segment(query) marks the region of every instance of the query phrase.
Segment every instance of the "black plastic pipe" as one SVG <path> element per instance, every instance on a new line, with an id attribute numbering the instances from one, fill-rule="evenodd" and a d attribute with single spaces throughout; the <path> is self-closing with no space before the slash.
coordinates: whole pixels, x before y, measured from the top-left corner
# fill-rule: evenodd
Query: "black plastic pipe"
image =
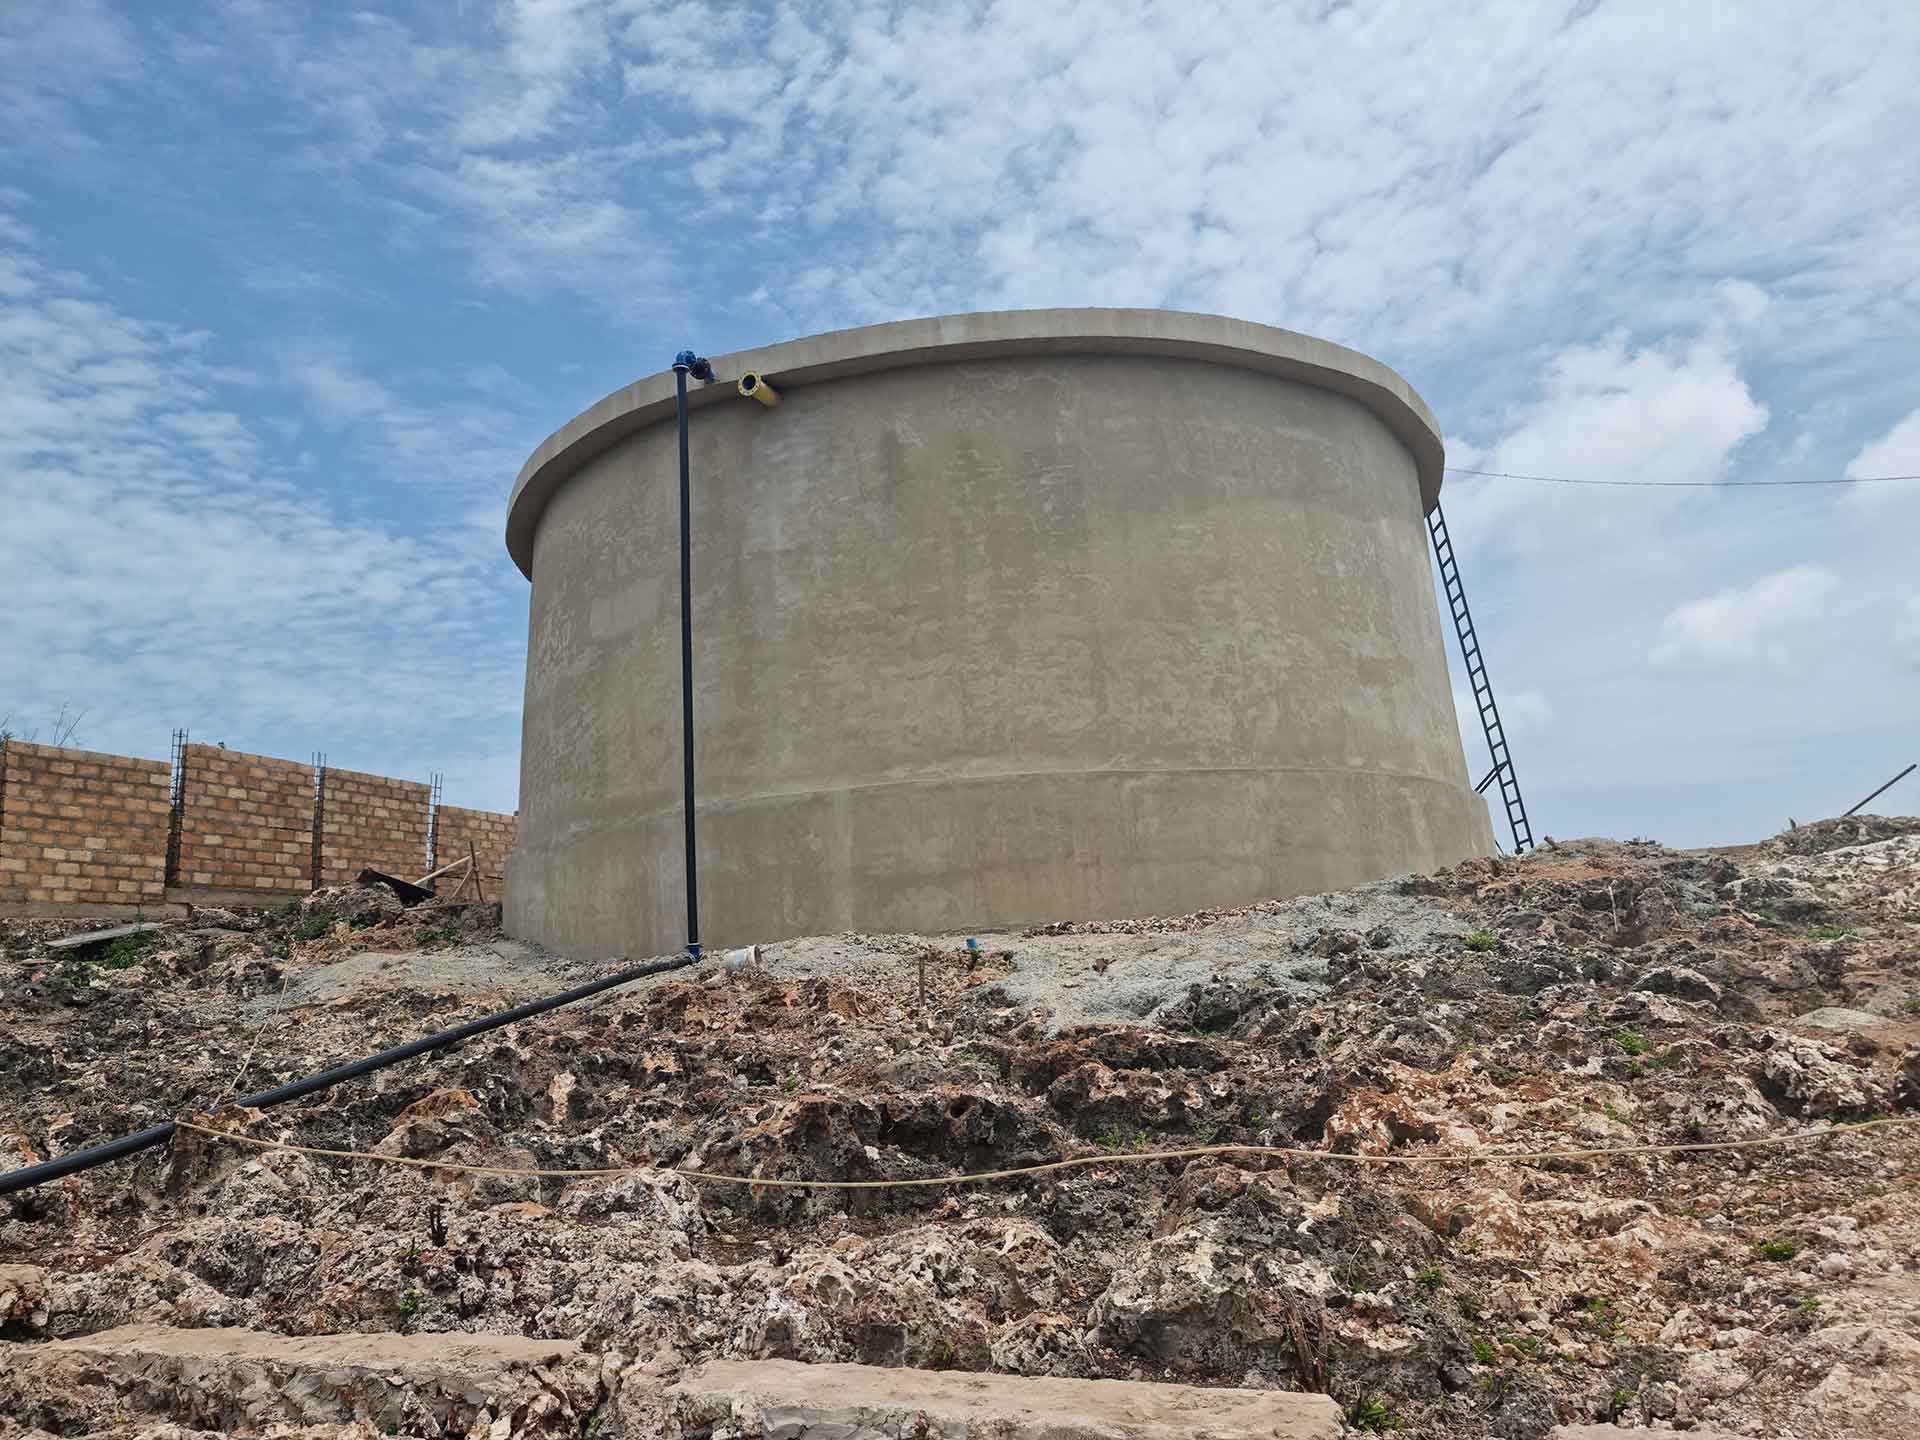
<path id="1" fill-rule="evenodd" d="M 688 425 L 687 376 L 690 370 L 707 364 L 687 350 L 676 357 L 674 368 L 676 380 L 679 459 L 680 599 L 683 733 L 683 795 L 687 928 L 687 953 L 696 960 L 700 954 L 696 847 L 693 670 L 691 607 L 690 467 Z"/>
<path id="2" fill-rule="evenodd" d="M 623 970 L 597 981 L 457 1026 L 232 1102 L 231 1108 L 264 1108 L 295 1100 L 426 1053 L 448 1047 L 469 1038 L 610 990 L 638 979 L 691 966 L 695 961 L 690 955 Z M 178 1129 L 174 1123 L 168 1122 L 101 1144 L 0 1175 L 0 1195 L 21 1191 L 168 1143 Z"/>

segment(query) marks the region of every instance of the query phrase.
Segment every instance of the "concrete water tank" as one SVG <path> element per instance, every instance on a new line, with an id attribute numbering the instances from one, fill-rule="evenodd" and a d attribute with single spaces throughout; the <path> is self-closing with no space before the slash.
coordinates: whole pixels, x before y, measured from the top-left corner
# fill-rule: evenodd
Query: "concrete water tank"
<path id="1" fill-rule="evenodd" d="M 834 931 L 987 929 L 1069 918 L 1166 914 L 1335 888 L 1493 851 L 1488 809 L 1468 785 L 1422 521 L 1441 488 L 1442 445 L 1433 417 L 1404 379 L 1369 357 L 1304 335 L 1208 315 L 1105 309 L 966 314 L 835 332 L 712 360 L 721 383 L 692 389 L 691 437 L 701 937 L 711 946 Z M 509 553 L 532 582 L 518 845 L 507 870 L 509 931 L 579 955 L 671 953 L 684 942 L 676 442 L 670 370 L 611 394 L 544 441 L 518 476 L 506 523 Z M 765 375 L 783 399 L 776 409 L 741 398 L 733 382 L 748 369 Z"/>

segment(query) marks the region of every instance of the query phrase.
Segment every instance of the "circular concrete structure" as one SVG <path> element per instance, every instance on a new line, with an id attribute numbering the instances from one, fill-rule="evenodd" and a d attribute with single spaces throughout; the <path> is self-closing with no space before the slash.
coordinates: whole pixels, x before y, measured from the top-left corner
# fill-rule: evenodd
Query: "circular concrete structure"
<path id="1" fill-rule="evenodd" d="M 1216 317 L 1156 311 L 1074 310 L 961 315 L 838 332 L 713 360 L 720 384 L 694 388 L 691 422 L 701 935 L 713 946 L 832 931 L 986 929 L 1074 917 L 1163 914 L 1335 888 L 1493 851 L 1488 811 L 1469 785 L 1451 697 L 1422 516 L 1439 494 L 1443 450 L 1432 416 L 1403 379 L 1365 356 L 1306 336 Z M 510 932 L 580 955 L 664 953 L 684 943 L 674 376 L 666 371 L 611 395 L 543 442 L 521 473 L 508 511 L 507 547 L 533 583 L 518 844 L 507 870 L 506 919 Z M 753 370 L 782 397 L 775 409 L 739 397 L 733 381 Z"/>

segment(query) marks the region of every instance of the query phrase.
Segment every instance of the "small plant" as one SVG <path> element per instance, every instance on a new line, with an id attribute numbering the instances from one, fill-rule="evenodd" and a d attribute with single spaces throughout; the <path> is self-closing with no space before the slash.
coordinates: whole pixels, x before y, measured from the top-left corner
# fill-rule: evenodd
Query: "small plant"
<path id="1" fill-rule="evenodd" d="M 1705 1135 L 1705 1128 L 1702 1120 L 1697 1116 L 1691 1116 L 1683 1127 L 1683 1134 L 1688 1141 L 1696 1143 L 1701 1142 Z"/>
<path id="2" fill-rule="evenodd" d="M 1628 1030 L 1621 1030 L 1614 1037 L 1615 1043 L 1623 1053 L 1631 1057 L 1636 1057 L 1645 1053 L 1647 1047 L 1644 1039 L 1638 1033 Z"/>
<path id="3" fill-rule="evenodd" d="M 1472 1351 L 1475 1362 L 1483 1365 L 1492 1364 L 1497 1354 L 1492 1343 L 1483 1337 L 1477 1337 L 1472 1342 Z"/>
<path id="4" fill-rule="evenodd" d="M 272 937 L 266 941 L 263 947 L 266 954 L 272 957 L 280 959 L 291 959 L 291 943 L 285 934 Z"/>
<path id="5" fill-rule="evenodd" d="M 1821 1308 L 1823 1303 L 1819 1297 L 1810 1294 L 1801 1298 L 1795 1308 L 1795 1316 L 1802 1325 L 1811 1325 Z"/>
<path id="6" fill-rule="evenodd" d="M 1619 1331 L 1619 1323 L 1607 1300 L 1597 1297 L 1587 1301 L 1581 1308 L 1586 1325 L 1604 1338 L 1611 1338 Z"/>
<path id="7" fill-rule="evenodd" d="M 1648 1073 L 1645 1064 L 1638 1060 L 1631 1060 L 1625 1067 L 1625 1073 L 1628 1078 L 1633 1079 L 1644 1078 Z"/>
<path id="8" fill-rule="evenodd" d="M 410 1319 L 419 1309 L 423 1297 L 421 1291 L 416 1287 L 409 1286 L 402 1294 L 397 1306 L 397 1313 L 402 1320 Z"/>
<path id="9" fill-rule="evenodd" d="M 1490 931 L 1481 930 L 1473 932 L 1463 937 L 1462 945 L 1470 951 L 1484 953 L 1498 950 L 1500 943 L 1498 937 Z"/>
<path id="10" fill-rule="evenodd" d="M 106 946 L 99 961 L 100 966 L 111 969 L 126 969 L 138 964 L 153 947 L 158 944 L 158 937 L 152 932 L 141 932 L 114 940 Z"/>
<path id="11" fill-rule="evenodd" d="M 1608 1120 L 1615 1123 L 1622 1123 L 1622 1117 L 1616 1106 L 1609 1101 L 1602 1106 L 1602 1111 Z"/>
<path id="12" fill-rule="evenodd" d="M 1463 1317 L 1472 1320 L 1478 1319 L 1483 1312 L 1483 1305 L 1478 1296 L 1470 1292 L 1455 1291 L 1456 1303 Z"/>
<path id="13" fill-rule="evenodd" d="M 331 922 L 322 916 L 313 916 L 299 923 L 292 931 L 292 938 L 299 941 L 310 941 L 318 939 L 328 934 L 331 929 Z"/>
<path id="14" fill-rule="evenodd" d="M 1806 933 L 1809 939 L 1827 941 L 1848 938 L 1856 933 L 1855 927 L 1835 925 L 1819 925 L 1810 928 Z"/>
<path id="15" fill-rule="evenodd" d="M 1438 1265 L 1429 1265 L 1418 1272 L 1415 1278 L 1415 1284 L 1430 1296 L 1447 1286 L 1448 1282 L 1444 1270 Z"/>
<path id="16" fill-rule="evenodd" d="M 1503 1333 L 1498 1338 L 1504 1343 L 1527 1355 L 1532 1355 L 1540 1349 L 1541 1341 L 1536 1337 L 1507 1333 Z"/>
<path id="17" fill-rule="evenodd" d="M 1510 1084 L 1517 1076 L 1518 1072 L 1502 1064 L 1495 1062 L 1488 1062 L 1484 1067 L 1484 1072 L 1497 1084 L 1503 1086 Z"/>
<path id="18" fill-rule="evenodd" d="M 1481 1389 L 1487 1394 L 1496 1398 L 1503 1397 L 1515 1388 L 1515 1379 L 1511 1372 L 1502 1370 L 1486 1375 L 1481 1382 Z"/>
<path id="19" fill-rule="evenodd" d="M 800 1088 L 800 1078 L 796 1075 L 789 1075 L 782 1083 L 782 1087 L 785 1092 L 791 1094 Z"/>
<path id="20" fill-rule="evenodd" d="M 443 942 L 457 942 L 461 934 L 455 926 L 443 926 L 422 930 L 417 938 L 422 945 Z"/>
<path id="21" fill-rule="evenodd" d="M 1760 1258 L 1775 1262 L 1785 1262 L 1793 1259 L 1798 1253 L 1798 1246 L 1790 1240 L 1775 1238 L 1769 1238 L 1756 1245 L 1755 1252 Z"/>
<path id="22" fill-rule="evenodd" d="M 1632 1405 L 1638 1395 L 1637 1390 L 1617 1386 L 1612 1393 L 1608 1408 L 1607 1418 L 1610 1422 L 1618 1420 Z"/>
<path id="23" fill-rule="evenodd" d="M 1355 1401 L 1348 1409 L 1345 1416 L 1347 1424 L 1355 1429 L 1372 1433 L 1385 1433 L 1402 1429 L 1404 1424 L 1378 1397 L 1366 1396 Z"/>

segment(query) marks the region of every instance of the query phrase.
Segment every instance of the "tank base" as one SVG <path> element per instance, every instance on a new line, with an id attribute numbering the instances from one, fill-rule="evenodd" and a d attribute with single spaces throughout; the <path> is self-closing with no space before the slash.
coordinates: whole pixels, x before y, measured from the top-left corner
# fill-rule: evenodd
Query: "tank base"
<path id="1" fill-rule="evenodd" d="M 1487 804 L 1465 787 L 1395 773 L 1290 768 L 1031 774 L 902 782 L 761 798 L 699 810 L 702 938 L 712 948 L 850 930 L 923 933 L 1020 927 L 1058 920 L 1166 915 L 1333 890 L 1495 852 Z M 516 849 L 507 874 L 505 921 L 510 933 L 577 957 L 667 955 L 686 940 L 680 816 L 677 810 L 570 830 L 562 842 Z"/>

